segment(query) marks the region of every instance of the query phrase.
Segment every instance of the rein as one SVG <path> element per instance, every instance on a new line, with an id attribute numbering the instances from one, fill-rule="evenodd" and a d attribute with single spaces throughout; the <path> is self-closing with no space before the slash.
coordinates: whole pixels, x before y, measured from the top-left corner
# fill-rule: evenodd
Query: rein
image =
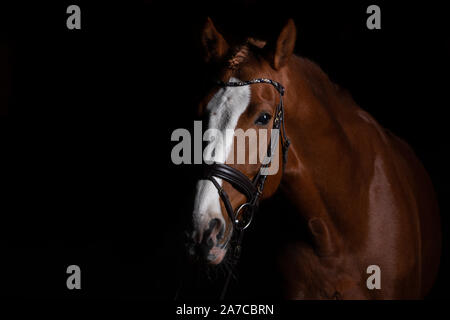
<path id="1" fill-rule="evenodd" d="M 264 171 L 270 166 L 277 144 L 273 144 L 271 136 L 264 161 L 255 177 L 251 180 L 244 174 L 238 170 L 225 164 L 219 163 L 215 163 L 205 166 L 203 172 L 203 178 L 211 181 L 218 191 L 219 195 L 223 202 L 233 227 L 233 234 L 234 240 L 230 242 L 233 256 L 236 261 L 240 258 L 241 246 L 244 232 L 250 225 L 253 219 L 254 214 L 258 207 L 260 197 L 263 191 L 267 176 Z M 265 84 L 271 84 L 278 92 L 280 96 L 280 100 L 275 112 L 272 129 L 281 130 L 282 138 L 283 170 L 287 161 L 287 153 L 290 142 L 286 135 L 284 119 L 284 112 L 283 97 L 285 90 L 283 86 L 279 83 L 270 79 L 263 78 L 260 78 L 247 81 L 231 82 L 217 82 L 218 85 L 224 87 L 233 87 L 244 86 L 262 83 Z M 247 202 L 241 205 L 234 211 L 228 196 L 217 180 L 218 178 L 226 181 L 231 184 L 234 188 L 246 196 Z M 229 269 L 226 281 L 224 287 L 220 296 L 220 300 L 224 300 L 231 278 L 233 272 Z M 278 142 L 278 134 L 275 141 Z"/>

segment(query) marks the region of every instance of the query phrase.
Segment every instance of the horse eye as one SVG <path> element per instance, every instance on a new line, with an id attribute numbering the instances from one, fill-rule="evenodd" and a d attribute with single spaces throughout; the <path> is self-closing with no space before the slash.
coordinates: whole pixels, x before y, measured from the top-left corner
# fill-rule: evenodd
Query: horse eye
<path id="1" fill-rule="evenodd" d="M 255 124 L 260 125 L 266 125 L 270 120 L 271 119 L 271 115 L 268 113 L 262 113 L 257 119 L 255 122 Z"/>

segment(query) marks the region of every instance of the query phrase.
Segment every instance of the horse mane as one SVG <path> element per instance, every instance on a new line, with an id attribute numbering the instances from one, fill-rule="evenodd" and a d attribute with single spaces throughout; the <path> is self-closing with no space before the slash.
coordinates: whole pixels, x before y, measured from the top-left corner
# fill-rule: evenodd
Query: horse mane
<path id="1" fill-rule="evenodd" d="M 354 105 L 355 103 L 352 96 L 349 91 L 332 80 L 324 70 L 316 63 L 307 58 L 297 56 L 301 65 L 301 73 L 306 80 L 316 98 L 326 107 L 332 107 L 337 104 L 347 106 Z"/>

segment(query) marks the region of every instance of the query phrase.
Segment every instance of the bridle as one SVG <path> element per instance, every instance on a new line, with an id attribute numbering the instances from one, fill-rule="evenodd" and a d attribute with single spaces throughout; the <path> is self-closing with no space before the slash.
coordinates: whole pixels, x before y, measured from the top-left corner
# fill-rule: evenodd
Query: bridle
<path id="1" fill-rule="evenodd" d="M 211 181 L 217 189 L 220 197 L 223 202 L 233 227 L 233 235 L 234 239 L 230 243 L 230 247 L 235 260 L 239 259 L 244 231 L 252 222 L 254 213 L 257 209 L 260 197 L 263 191 L 267 176 L 267 169 L 271 164 L 274 152 L 278 143 L 278 133 L 281 128 L 282 139 L 283 169 L 287 161 L 287 154 L 290 143 L 285 131 L 283 97 L 285 90 L 281 84 L 273 80 L 264 78 L 260 78 L 247 81 L 231 82 L 217 82 L 218 85 L 224 87 L 233 87 L 244 86 L 261 83 L 266 84 L 270 84 L 278 91 L 280 98 L 274 117 L 272 131 L 276 133 L 276 136 L 272 135 L 270 139 L 265 158 L 258 171 L 252 180 L 238 170 L 225 164 L 219 163 L 215 163 L 204 166 L 203 175 L 203 179 L 207 179 Z M 234 188 L 246 196 L 247 202 L 241 205 L 234 211 L 230 201 L 228 195 L 216 179 L 221 179 L 226 181 L 231 184 Z M 232 274 L 230 269 L 221 295 L 220 300 L 224 299 Z M 276 137 L 276 144 L 271 143 L 273 137 Z"/>

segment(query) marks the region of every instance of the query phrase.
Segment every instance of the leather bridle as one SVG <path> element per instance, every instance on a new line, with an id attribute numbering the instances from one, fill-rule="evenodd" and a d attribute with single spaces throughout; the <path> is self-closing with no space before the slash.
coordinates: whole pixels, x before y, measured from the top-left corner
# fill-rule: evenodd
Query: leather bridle
<path id="1" fill-rule="evenodd" d="M 260 197 L 263 191 L 267 176 L 267 169 L 271 164 L 272 160 L 277 144 L 273 144 L 272 139 L 274 136 L 272 135 L 267 150 L 266 157 L 261 165 L 257 174 L 251 179 L 238 170 L 226 164 L 218 163 L 204 165 L 203 178 L 211 181 L 217 189 L 220 197 L 223 202 L 233 227 L 233 236 L 235 240 L 231 242 L 231 248 L 235 261 L 239 258 L 241 250 L 241 244 L 244 231 L 251 224 L 254 214 L 257 209 Z M 283 169 L 287 161 L 287 153 L 290 142 L 286 135 L 284 120 L 284 112 L 283 97 L 285 90 L 281 84 L 273 80 L 264 78 L 260 78 L 247 81 L 231 82 L 218 82 L 218 85 L 224 87 L 233 87 L 244 86 L 261 83 L 266 84 L 271 84 L 278 92 L 280 96 L 280 100 L 274 115 L 272 131 L 279 133 L 280 130 L 282 137 Z M 230 201 L 228 195 L 216 179 L 225 180 L 241 193 L 246 196 L 247 202 L 241 205 L 234 211 Z M 231 276 L 231 270 L 230 270 L 223 290 L 220 299 L 224 298 Z M 276 137 L 276 143 L 278 143 L 278 134 Z"/>

